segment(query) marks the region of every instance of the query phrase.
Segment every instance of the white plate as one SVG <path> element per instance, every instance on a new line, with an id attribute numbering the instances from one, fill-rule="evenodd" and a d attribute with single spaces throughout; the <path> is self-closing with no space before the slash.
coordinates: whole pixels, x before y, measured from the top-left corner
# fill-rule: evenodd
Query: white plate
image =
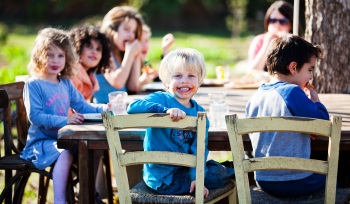
<path id="1" fill-rule="evenodd" d="M 83 114 L 85 122 L 86 121 L 102 121 L 102 117 L 101 113 L 90 113 L 88 114 Z"/>

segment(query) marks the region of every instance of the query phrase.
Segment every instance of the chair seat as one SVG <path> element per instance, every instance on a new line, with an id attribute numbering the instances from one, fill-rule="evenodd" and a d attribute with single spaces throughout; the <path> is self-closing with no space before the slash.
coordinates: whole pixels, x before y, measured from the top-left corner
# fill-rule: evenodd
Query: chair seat
<path id="1" fill-rule="evenodd" d="M 263 190 L 257 187 L 251 185 L 250 190 L 253 204 L 263 204 L 267 203 L 272 204 L 290 203 L 305 204 L 323 204 L 324 202 L 324 190 L 321 190 L 314 193 L 306 196 L 296 197 L 276 197 L 264 192 Z M 336 203 L 339 204 L 348 203 L 350 198 L 350 189 L 348 188 L 337 188 L 336 195 Z"/>
<path id="2" fill-rule="evenodd" d="M 194 195 L 161 195 L 156 193 L 150 188 L 146 185 L 144 181 L 141 181 L 136 185 L 132 188 L 130 192 L 133 203 L 195 203 L 195 199 Z M 235 187 L 235 182 L 231 181 L 224 187 L 223 188 L 211 189 L 209 195 L 205 200 L 205 202 L 208 202 L 214 199 L 227 192 Z"/>
<path id="3" fill-rule="evenodd" d="M 35 166 L 30 162 L 20 158 L 21 157 L 17 154 L 15 155 L 5 156 L 0 158 L 0 169 L 5 169 L 18 170 L 22 170 L 35 169 Z"/>

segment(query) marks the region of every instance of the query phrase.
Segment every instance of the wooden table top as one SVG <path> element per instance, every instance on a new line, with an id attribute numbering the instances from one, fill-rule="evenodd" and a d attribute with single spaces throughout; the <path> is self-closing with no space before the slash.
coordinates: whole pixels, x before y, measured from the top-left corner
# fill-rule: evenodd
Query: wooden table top
<path id="1" fill-rule="evenodd" d="M 193 98 L 208 111 L 209 105 L 209 100 L 208 93 L 219 92 L 227 92 L 226 102 L 230 108 L 230 114 L 244 115 L 245 105 L 255 90 L 245 89 L 228 89 L 221 87 L 201 87 Z M 343 117 L 342 130 L 342 143 L 350 143 L 350 94 L 319 94 L 320 100 L 327 108 L 331 116 L 332 115 L 339 115 Z M 68 125 L 60 129 L 58 135 L 59 140 L 106 140 L 105 131 L 102 122 L 85 122 L 81 125 Z M 209 129 L 209 141 L 221 141 L 226 142 L 228 141 L 226 129 L 221 130 Z M 129 130 L 122 134 L 128 140 L 138 140 L 143 139 L 144 131 L 143 129 L 135 129 L 131 131 Z M 146 96 L 145 93 L 137 95 L 130 95 L 128 99 L 130 103 L 133 99 Z M 316 140 L 322 140 L 327 138 L 320 137 Z"/>

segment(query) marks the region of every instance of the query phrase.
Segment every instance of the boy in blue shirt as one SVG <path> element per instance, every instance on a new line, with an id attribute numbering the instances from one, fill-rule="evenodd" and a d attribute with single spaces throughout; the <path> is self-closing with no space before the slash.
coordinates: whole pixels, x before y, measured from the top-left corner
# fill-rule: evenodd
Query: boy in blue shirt
<path id="1" fill-rule="evenodd" d="M 173 50 L 162 60 L 159 71 L 159 76 L 168 92 L 156 92 L 149 95 L 142 99 L 135 99 L 129 106 L 127 110 L 128 114 L 139 113 L 168 113 L 174 122 L 183 119 L 186 115 L 193 116 L 197 116 L 197 112 L 206 110 L 191 98 L 197 91 L 206 75 L 206 70 L 203 56 L 198 51 L 188 48 Z M 195 169 L 193 168 L 154 164 L 144 164 L 143 179 L 148 186 L 160 194 L 177 195 L 193 193 L 195 188 Z M 170 151 L 196 154 L 197 150 L 196 146 L 197 140 L 195 132 L 172 129 L 147 128 L 144 140 L 144 151 Z M 204 197 L 207 197 L 210 189 L 222 187 L 226 185 L 234 174 L 233 169 L 224 167 L 217 162 L 210 160 L 206 164 Z M 207 146 L 208 138 L 209 121 L 207 119 L 206 148 L 206 153 L 205 157 L 207 160 L 208 152 Z"/>
<path id="2" fill-rule="evenodd" d="M 322 57 L 322 50 L 318 47 L 295 35 L 288 35 L 276 39 L 270 46 L 267 56 L 267 68 L 272 77 L 269 83 L 261 85 L 257 91 L 248 102 L 246 108 L 246 117 L 273 116 L 293 116 L 308 117 L 329 120 L 329 115 L 326 108 L 320 101 L 317 93 L 309 82 L 312 78 L 315 67 L 316 60 Z M 307 172 L 280 170 L 275 170 L 271 171 L 255 171 L 255 179 L 257 183 L 265 192 L 279 196 L 299 196 L 306 195 L 324 188 L 325 184 L 325 175 L 318 174 Z M 310 158 L 311 146 L 310 147 L 311 136 L 306 134 L 286 132 L 267 132 L 263 133 L 254 133 L 249 136 L 252 142 L 254 157 L 285 156 L 304 158 Z"/>

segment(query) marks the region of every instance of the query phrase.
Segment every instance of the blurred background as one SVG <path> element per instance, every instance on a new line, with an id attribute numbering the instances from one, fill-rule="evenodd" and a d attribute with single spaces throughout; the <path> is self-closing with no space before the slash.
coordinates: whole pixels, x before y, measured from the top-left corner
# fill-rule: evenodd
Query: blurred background
<path id="1" fill-rule="evenodd" d="M 149 55 L 149 60 L 156 69 L 159 65 L 161 50 L 161 38 L 168 33 L 173 33 L 175 37 L 175 42 L 172 49 L 179 47 L 192 47 L 202 52 L 206 60 L 208 71 L 207 78 L 215 78 L 215 66 L 228 66 L 233 73 L 237 63 L 246 60 L 249 45 L 254 35 L 264 32 L 263 21 L 266 10 L 274 0 L 116 0 L 16 0 L 0 0 L 0 84 L 14 81 L 16 75 L 27 75 L 26 67 L 29 61 L 30 51 L 37 33 L 40 29 L 50 26 L 64 29 L 68 29 L 77 24 L 87 23 L 97 24 L 112 7 L 122 5 L 131 5 L 140 10 L 146 22 L 152 28 L 151 49 Z M 305 27 L 304 12 L 305 2 L 301 0 L 300 5 L 300 23 L 303 29 Z M 288 1 L 293 4 L 293 0 Z"/>

